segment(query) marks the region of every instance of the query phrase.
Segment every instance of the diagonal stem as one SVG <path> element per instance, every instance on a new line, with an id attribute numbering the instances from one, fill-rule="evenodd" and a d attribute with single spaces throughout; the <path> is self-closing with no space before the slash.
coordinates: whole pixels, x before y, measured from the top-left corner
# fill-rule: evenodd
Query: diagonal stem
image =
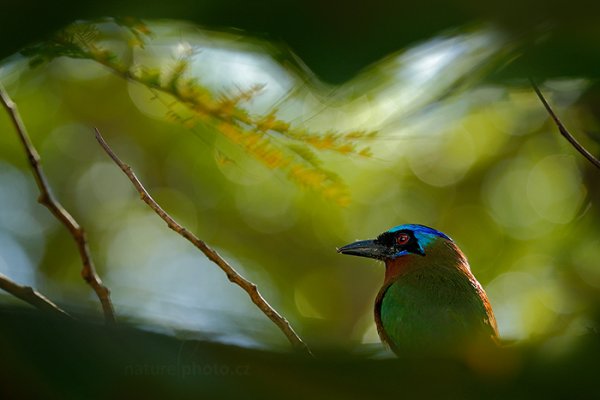
<path id="1" fill-rule="evenodd" d="M 130 180 L 139 194 L 142 200 L 167 224 L 169 228 L 176 232 L 190 242 L 196 247 L 210 260 L 216 264 L 226 275 L 229 281 L 241 287 L 249 296 L 252 302 L 282 331 L 294 347 L 311 355 L 310 350 L 293 329 L 287 320 L 276 311 L 263 297 L 258 290 L 256 285 L 245 278 L 241 275 L 224 259 L 213 249 L 173 219 L 151 196 L 137 177 L 130 166 L 121 161 L 104 139 L 97 128 L 95 130 L 96 139 L 105 151 Z"/>
<path id="2" fill-rule="evenodd" d="M 0 84 L 0 100 L 10 117 L 25 151 L 37 185 L 40 193 L 37 201 L 46 207 L 68 230 L 75 241 L 80 254 L 82 265 L 81 275 L 88 285 L 90 285 L 96 294 L 102 306 L 106 323 L 114 323 L 115 319 L 113 306 L 110 297 L 110 291 L 102 282 L 96 271 L 91 257 L 85 232 L 82 228 L 66 209 L 59 203 L 52 193 L 42 167 L 39 154 L 33 145 L 18 111 L 17 105 L 12 100 Z"/>
<path id="3" fill-rule="evenodd" d="M 1 289 L 24 301 L 37 308 L 44 311 L 48 311 L 64 317 L 72 318 L 71 316 L 50 300 L 29 286 L 23 286 L 18 284 L 2 274 L 0 274 L 0 289 Z"/>
<path id="4" fill-rule="evenodd" d="M 566 128 L 551 107 L 541 92 L 539 88 L 534 81 L 530 79 L 531 84 L 535 92 L 542 103 L 558 128 L 563 137 L 581 154 L 589 161 L 595 166 L 600 169 L 600 160 L 595 157 L 577 141 L 574 137 Z"/>

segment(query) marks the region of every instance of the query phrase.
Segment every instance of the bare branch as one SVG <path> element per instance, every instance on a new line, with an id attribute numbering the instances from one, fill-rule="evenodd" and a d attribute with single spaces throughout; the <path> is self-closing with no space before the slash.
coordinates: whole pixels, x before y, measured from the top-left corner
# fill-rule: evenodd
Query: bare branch
<path id="1" fill-rule="evenodd" d="M 41 165 L 40 157 L 30 139 L 25 126 L 19 114 L 17 106 L 12 100 L 0 84 L 0 101 L 10 116 L 25 151 L 40 193 L 38 198 L 38 202 L 48 208 L 51 213 L 67 228 L 75 241 L 79 251 L 83 266 L 81 272 L 82 277 L 92 288 L 99 299 L 102 306 L 106 323 L 114 323 L 115 319 L 113 306 L 110 297 L 110 291 L 102 282 L 95 269 L 89 250 L 85 232 L 72 216 L 64 208 L 56 199 L 51 191 Z"/>
<path id="2" fill-rule="evenodd" d="M 142 200 L 157 214 L 165 221 L 169 228 L 173 230 L 189 241 L 203 253 L 210 260 L 223 270 L 229 280 L 233 283 L 241 287 L 249 296 L 252 302 L 284 333 L 293 346 L 297 349 L 311 354 L 310 349 L 295 332 L 287 320 L 282 316 L 271 306 L 267 303 L 258 290 L 256 285 L 242 276 L 225 260 L 213 249 L 186 229 L 172 218 L 150 195 L 139 180 L 130 166 L 121 161 L 109 146 L 102 136 L 97 127 L 95 130 L 96 138 L 105 151 L 126 175 L 139 193 Z"/>
<path id="3" fill-rule="evenodd" d="M 23 286 L 16 283 L 4 275 L 0 273 L 0 289 L 1 289 L 24 301 L 37 308 L 44 311 L 48 311 L 66 317 L 72 318 L 71 316 L 47 298 L 29 286 Z"/>
<path id="4" fill-rule="evenodd" d="M 562 123 L 547 101 L 534 81 L 530 79 L 531 84 L 534 90 L 555 123 L 563 137 L 565 137 L 573 147 L 589 161 L 595 166 L 600 169 L 600 160 L 595 157 L 580 144 L 570 133 Z"/>

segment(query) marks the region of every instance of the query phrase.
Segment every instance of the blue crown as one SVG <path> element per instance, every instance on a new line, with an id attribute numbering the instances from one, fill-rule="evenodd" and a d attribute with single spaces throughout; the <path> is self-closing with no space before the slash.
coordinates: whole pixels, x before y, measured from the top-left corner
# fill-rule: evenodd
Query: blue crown
<path id="1" fill-rule="evenodd" d="M 453 241 L 450 237 L 443 233 L 437 230 L 423 225 L 415 224 L 407 224 L 403 225 L 400 225 L 392 228 L 387 231 L 393 233 L 402 230 L 410 230 L 416 233 L 422 233 L 428 235 L 433 235 L 441 237 L 448 240 Z"/>

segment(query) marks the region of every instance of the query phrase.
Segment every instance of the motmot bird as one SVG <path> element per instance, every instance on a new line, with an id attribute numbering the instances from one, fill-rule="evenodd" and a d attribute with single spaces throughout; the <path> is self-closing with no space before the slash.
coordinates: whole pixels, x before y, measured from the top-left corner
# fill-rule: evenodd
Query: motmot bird
<path id="1" fill-rule="evenodd" d="M 375 300 L 375 321 L 380 338 L 398 355 L 410 353 L 437 353 L 460 352 L 472 346 L 497 342 L 498 334 L 496 321 L 485 291 L 472 273 L 466 257 L 450 237 L 432 228 L 422 225 L 408 224 L 394 227 L 379 235 L 376 239 L 358 241 L 339 248 L 338 253 L 376 259 L 385 262 L 385 274 L 384 283 Z"/>

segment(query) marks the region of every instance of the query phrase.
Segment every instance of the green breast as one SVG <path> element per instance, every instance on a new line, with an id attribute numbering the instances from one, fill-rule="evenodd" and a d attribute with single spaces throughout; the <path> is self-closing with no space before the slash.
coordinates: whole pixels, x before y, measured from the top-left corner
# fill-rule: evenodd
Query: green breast
<path id="1" fill-rule="evenodd" d="M 429 351 L 434 352 L 458 350 L 479 338 L 489 338 L 495 334 L 484 304 L 485 296 L 469 278 L 459 271 L 443 268 L 426 268 L 403 275 L 385 290 L 376 307 L 376 312 L 379 316 L 383 339 L 389 343 L 394 351 L 401 353 L 407 351 Z"/>

